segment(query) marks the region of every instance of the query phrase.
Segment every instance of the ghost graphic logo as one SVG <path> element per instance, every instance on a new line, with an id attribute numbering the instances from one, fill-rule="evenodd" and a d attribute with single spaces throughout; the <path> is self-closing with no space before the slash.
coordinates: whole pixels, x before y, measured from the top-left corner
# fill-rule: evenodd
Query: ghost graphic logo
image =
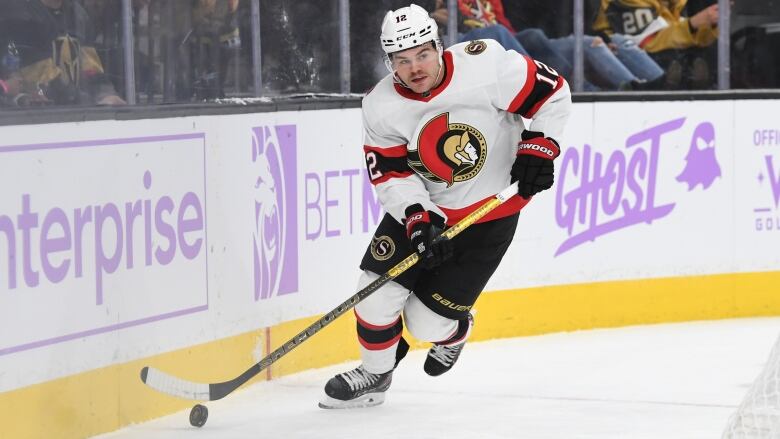
<path id="1" fill-rule="evenodd" d="M 476 176 L 483 167 L 486 157 L 486 144 L 484 135 L 472 126 L 460 123 L 449 123 L 449 113 L 443 113 L 428 121 L 420 132 L 417 143 L 417 149 L 408 152 L 408 164 L 420 175 L 433 182 L 445 182 L 449 188 L 454 183 L 468 180 Z"/>
<path id="2" fill-rule="evenodd" d="M 598 237 L 637 225 L 648 225 L 671 214 L 677 203 L 674 191 L 662 194 L 657 191 L 659 178 L 664 178 L 660 172 L 662 145 L 669 145 L 677 139 L 687 118 L 683 117 L 666 121 L 629 135 L 625 141 L 625 148 L 612 148 L 608 156 L 586 143 L 582 148 L 568 147 L 562 158 L 556 180 L 556 222 L 568 235 L 555 252 L 556 257 L 578 246 L 594 242 Z M 700 185 L 707 191 L 716 179 L 722 175 L 715 153 L 715 129 L 711 122 L 701 122 L 693 131 L 684 169 L 675 179 L 688 185 L 688 193 Z M 682 134 L 684 142 L 688 137 Z"/>
<path id="3" fill-rule="evenodd" d="M 254 252 L 254 296 L 255 300 L 296 292 L 298 287 L 297 223 L 296 146 L 296 130 L 294 125 L 281 125 L 273 127 L 259 127 L 253 128 L 252 148 L 254 212 L 253 248 Z"/>
<path id="4" fill-rule="evenodd" d="M 686 162 L 686 166 L 680 175 L 676 177 L 677 181 L 688 183 L 688 191 L 692 190 L 700 183 L 703 189 L 707 189 L 713 182 L 716 178 L 721 176 L 721 170 L 715 155 L 715 130 L 713 125 L 709 122 L 704 122 L 697 126 L 692 137 L 689 150 L 685 158 Z"/>

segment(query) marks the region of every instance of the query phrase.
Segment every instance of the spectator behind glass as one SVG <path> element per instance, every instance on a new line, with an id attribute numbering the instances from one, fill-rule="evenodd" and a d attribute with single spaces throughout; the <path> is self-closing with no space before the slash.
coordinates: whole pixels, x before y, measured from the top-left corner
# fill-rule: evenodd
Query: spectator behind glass
<path id="1" fill-rule="evenodd" d="M 92 42 L 100 58 L 105 75 L 112 81 L 121 95 L 126 96 L 124 80 L 124 47 L 122 29 L 122 0 L 78 0 L 90 17 Z M 139 11 L 148 7 L 152 0 L 131 0 L 131 6 L 135 35 L 134 54 L 136 93 L 138 95 L 145 91 L 144 84 L 148 81 L 152 68 L 149 58 L 141 51 L 142 45 L 138 43 L 140 35 L 144 32 L 145 24 L 139 18 Z"/>
<path id="2" fill-rule="evenodd" d="M 601 7 L 594 26 L 597 31 L 611 35 L 612 39 L 621 38 L 632 38 L 659 63 L 666 73 L 666 87 L 670 89 L 705 89 L 714 87 L 713 73 L 716 57 L 714 42 L 717 38 L 718 8 L 717 4 L 710 5 L 699 11 L 689 18 L 685 16 L 687 0 L 601 0 Z"/>
<path id="3" fill-rule="evenodd" d="M 239 0 L 195 0 L 192 6 L 192 28 L 186 36 L 192 62 L 192 72 L 187 72 L 193 74 L 192 90 L 196 100 L 220 98 L 225 97 L 224 86 L 227 75 L 227 69 L 230 59 L 241 46 L 242 42 L 239 30 L 237 12 L 239 5 Z"/>
<path id="4" fill-rule="evenodd" d="M 53 104 L 60 105 L 86 104 L 109 105 L 120 105 L 126 103 L 117 94 L 113 85 L 104 74 L 101 62 L 92 44 L 92 29 L 89 17 L 81 5 L 71 0 L 0 0 L 0 47 L 4 51 L 12 44 L 18 53 L 19 61 L 18 77 L 21 83 L 17 95 L 13 100 L 17 105 Z"/>
<path id="5" fill-rule="evenodd" d="M 532 56 L 520 42 L 516 36 L 517 33 L 505 16 L 501 2 L 488 0 L 480 1 L 458 0 L 458 29 L 457 42 L 481 39 L 492 39 L 497 41 L 507 50 L 513 50 L 525 56 Z M 551 45 L 548 40 L 545 38 L 539 41 L 537 53 L 543 52 L 544 57 L 539 59 L 557 70 L 565 77 L 570 77 L 573 70 L 569 61 L 557 52 Z M 446 29 L 449 13 L 443 0 L 435 0 L 435 9 L 431 12 L 431 16 L 440 26 L 440 31 Z M 591 91 L 599 89 L 586 81 L 585 89 Z"/>
<path id="6" fill-rule="evenodd" d="M 507 30 L 512 34 L 511 45 L 504 48 L 514 49 L 521 53 L 528 54 L 558 70 L 566 77 L 570 78 L 573 72 L 574 38 L 570 33 L 560 38 L 549 38 L 543 30 L 529 25 L 517 33 L 505 14 L 504 5 L 501 0 L 459 0 L 459 9 L 465 25 L 473 30 L 463 35 L 463 39 L 491 36 L 473 35 L 481 24 L 483 30 L 495 28 L 499 31 Z M 663 71 L 651 58 L 641 51 L 628 48 L 613 53 L 600 38 L 587 35 L 584 38 L 585 73 L 587 78 L 584 84 L 584 90 L 591 91 L 601 88 L 615 90 L 642 88 L 644 83 L 654 81 L 663 75 Z M 547 3 L 547 15 L 553 15 L 558 13 L 556 5 Z M 514 8 L 518 2 L 507 2 L 507 8 Z M 501 38 L 493 38 L 504 44 L 505 37 L 501 31 Z M 524 51 L 517 50 L 514 46 L 519 42 Z"/>
<path id="7" fill-rule="evenodd" d="M 22 79 L 19 71 L 20 65 L 20 61 L 17 50 L 13 42 L 0 45 L 0 107 L 19 106 L 25 105 L 22 100 L 26 97 L 22 92 Z"/>
<path id="8" fill-rule="evenodd" d="M 135 70 L 136 88 L 139 98 L 146 96 L 147 102 L 152 103 L 162 94 L 163 102 L 202 100 L 225 97 L 224 91 L 231 59 L 242 47 L 238 19 L 239 0 L 176 0 L 168 1 L 132 0 L 132 11 L 135 28 Z M 95 25 L 96 48 L 103 57 L 110 77 L 121 77 L 123 70 L 122 58 L 124 53 L 121 31 L 122 3 L 118 0 L 81 0 Z M 176 80 L 164 84 L 163 72 Z"/>

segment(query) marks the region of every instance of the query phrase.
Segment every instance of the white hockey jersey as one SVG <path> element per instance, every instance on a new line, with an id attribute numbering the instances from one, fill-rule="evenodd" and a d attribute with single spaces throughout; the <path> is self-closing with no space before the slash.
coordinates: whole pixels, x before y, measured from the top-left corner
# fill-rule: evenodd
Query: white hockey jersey
<path id="1" fill-rule="evenodd" d="M 520 116 L 532 120 L 528 130 L 542 132 L 547 136 L 555 138 L 561 135 L 571 107 L 570 91 L 566 81 L 549 67 L 503 47 L 495 40 L 476 40 L 455 45 L 444 51 L 443 58 L 445 72 L 442 82 L 427 94 L 418 94 L 397 83 L 391 74 L 381 80 L 363 99 L 364 150 L 369 176 L 384 209 L 401 223 L 405 208 L 416 203 L 440 214 L 452 225 L 510 184 L 510 169 L 514 161 L 522 130 Z M 481 220 L 502 218 L 518 211 L 528 202 L 516 195 Z"/>

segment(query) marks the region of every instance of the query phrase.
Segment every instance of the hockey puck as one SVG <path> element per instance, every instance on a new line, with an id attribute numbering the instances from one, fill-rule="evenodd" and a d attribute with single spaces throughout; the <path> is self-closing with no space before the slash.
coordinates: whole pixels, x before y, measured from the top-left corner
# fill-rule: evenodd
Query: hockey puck
<path id="1" fill-rule="evenodd" d="M 190 412 L 189 419 L 191 425 L 199 428 L 203 426 L 206 422 L 208 418 L 208 408 L 201 404 L 197 404 L 193 406 Z"/>

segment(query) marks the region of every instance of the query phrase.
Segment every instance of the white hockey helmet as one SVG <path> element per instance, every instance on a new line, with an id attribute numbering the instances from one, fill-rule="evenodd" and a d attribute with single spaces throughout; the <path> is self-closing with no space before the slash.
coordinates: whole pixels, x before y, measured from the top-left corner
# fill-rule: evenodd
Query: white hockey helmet
<path id="1" fill-rule="evenodd" d="M 415 4 L 410 4 L 410 6 L 401 8 L 394 11 L 388 11 L 383 21 L 381 29 L 381 41 L 383 50 L 387 55 L 400 51 L 415 47 L 431 41 L 435 42 L 438 50 L 442 50 L 438 34 L 438 27 L 434 19 L 430 17 L 425 9 Z"/>

